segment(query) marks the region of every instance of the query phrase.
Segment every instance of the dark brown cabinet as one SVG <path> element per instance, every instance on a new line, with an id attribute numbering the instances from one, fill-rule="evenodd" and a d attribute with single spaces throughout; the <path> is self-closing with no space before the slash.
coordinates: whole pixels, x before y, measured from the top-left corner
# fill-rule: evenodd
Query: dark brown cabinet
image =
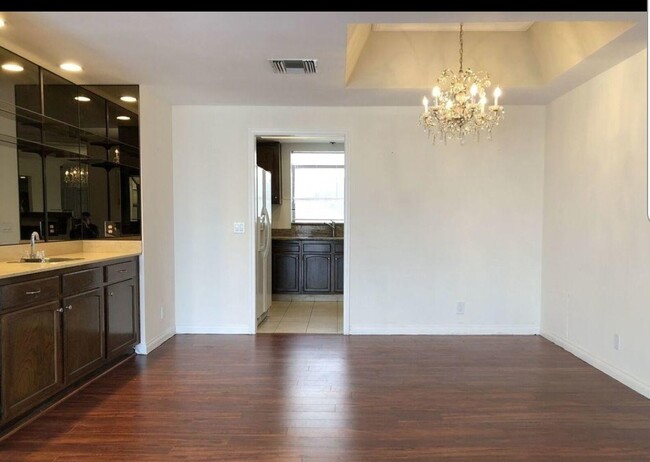
<path id="1" fill-rule="evenodd" d="M 108 359 L 114 358 L 123 353 L 125 349 L 131 348 L 138 341 L 138 321 L 139 317 L 138 308 L 138 300 L 137 285 L 135 279 L 130 279 L 125 281 L 106 286 L 106 354 Z"/>
<path id="2" fill-rule="evenodd" d="M 64 311 L 64 327 L 65 377 L 66 383 L 71 383 L 98 368 L 103 363 L 104 357 L 104 298 L 102 289 L 96 290 L 63 299 Z"/>
<path id="3" fill-rule="evenodd" d="M 300 290 L 300 253 L 277 253 L 274 251 L 272 258 L 272 289 L 274 293 L 298 293 Z"/>
<path id="4" fill-rule="evenodd" d="M 257 165 L 271 173 L 271 182 L 272 204 L 278 205 L 282 203 L 282 174 L 281 145 L 277 142 L 257 142 Z"/>
<path id="5" fill-rule="evenodd" d="M 80 384 L 94 373 L 112 365 L 120 356 L 130 353 L 139 340 L 139 322 L 137 260 L 132 258 L 111 262 L 106 265 L 88 265 L 72 269 L 61 269 L 29 276 L 22 276 L 0 281 L 0 433 L 46 402 L 56 399 Z"/>
<path id="6" fill-rule="evenodd" d="M 33 408 L 63 388 L 61 337 L 61 309 L 57 299 L 48 303 L 9 313 L 0 316 L 1 330 L 1 396 L 2 412 L 0 422 L 9 420 Z"/>
<path id="7" fill-rule="evenodd" d="M 334 257 L 333 271 L 334 273 L 332 278 L 334 283 L 334 289 L 333 289 L 335 293 L 343 293 L 344 285 L 344 257 L 342 253 L 340 254 L 335 254 Z"/>
<path id="8" fill-rule="evenodd" d="M 306 293 L 327 293 L 331 292 L 331 256 L 318 254 L 305 254 L 303 257 L 303 291 Z"/>
<path id="9" fill-rule="evenodd" d="M 336 293 L 343 293 L 343 272 L 344 258 L 342 241 L 332 240 L 283 240 L 275 239 L 273 243 L 273 260 L 272 279 L 273 293 L 325 294 Z"/>

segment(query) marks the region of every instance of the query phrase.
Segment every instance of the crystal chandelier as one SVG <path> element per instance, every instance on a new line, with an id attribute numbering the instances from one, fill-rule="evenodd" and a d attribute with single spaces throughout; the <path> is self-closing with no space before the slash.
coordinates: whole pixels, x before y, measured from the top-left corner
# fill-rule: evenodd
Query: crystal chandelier
<path id="1" fill-rule="evenodd" d="M 66 186 L 79 188 L 88 186 L 88 167 L 84 165 L 70 165 L 65 168 L 64 175 L 64 182 Z"/>
<path id="2" fill-rule="evenodd" d="M 441 138 L 446 144 L 447 138 L 459 139 L 463 145 L 466 135 L 474 135 L 478 140 L 481 131 L 486 131 L 490 140 L 493 128 L 503 119 L 504 108 L 497 103 L 502 92 L 498 85 L 493 92 L 494 104 L 486 107 L 488 103 L 486 93 L 491 85 L 489 75 L 483 71 L 474 72 L 470 69 L 463 69 L 463 25 L 461 22 L 460 26 L 459 41 L 460 67 L 457 73 L 450 69 L 445 69 L 437 80 L 437 85 L 432 88 L 433 105 L 429 107 L 429 99 L 423 98 L 424 111 L 420 118 L 420 123 L 434 143 Z"/>

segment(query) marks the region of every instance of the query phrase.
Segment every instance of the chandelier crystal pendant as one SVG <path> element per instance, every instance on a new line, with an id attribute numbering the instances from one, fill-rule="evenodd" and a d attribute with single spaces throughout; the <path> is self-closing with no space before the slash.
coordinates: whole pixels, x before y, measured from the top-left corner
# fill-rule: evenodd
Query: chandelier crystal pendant
<path id="1" fill-rule="evenodd" d="M 463 24 L 460 23 L 459 42 L 460 65 L 457 73 L 450 69 L 444 70 L 441 74 L 432 90 L 433 103 L 430 107 L 427 97 L 423 98 L 424 111 L 420 117 L 420 123 L 434 143 L 441 138 L 446 144 L 448 139 L 459 139 L 463 145 L 466 137 L 473 135 L 479 140 L 481 131 L 486 131 L 490 140 L 492 131 L 503 118 L 504 112 L 503 107 L 498 104 L 502 93 L 498 85 L 493 92 L 494 104 L 488 107 L 487 91 L 491 85 L 490 78 L 486 72 L 480 71 L 475 72 L 470 69 L 463 69 Z"/>
<path id="2" fill-rule="evenodd" d="M 65 185 L 70 187 L 77 188 L 87 187 L 88 183 L 88 167 L 84 165 L 71 165 L 66 167 L 64 173 L 64 181 Z"/>

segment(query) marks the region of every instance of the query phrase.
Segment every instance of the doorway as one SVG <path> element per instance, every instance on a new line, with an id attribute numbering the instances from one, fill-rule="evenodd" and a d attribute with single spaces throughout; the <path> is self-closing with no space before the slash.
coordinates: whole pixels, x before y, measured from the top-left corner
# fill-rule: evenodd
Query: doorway
<path id="1" fill-rule="evenodd" d="M 255 332 L 261 334 L 344 334 L 347 328 L 346 309 L 347 275 L 346 260 L 348 209 L 345 135 L 285 133 L 257 134 L 252 135 L 254 158 L 254 214 Z"/>

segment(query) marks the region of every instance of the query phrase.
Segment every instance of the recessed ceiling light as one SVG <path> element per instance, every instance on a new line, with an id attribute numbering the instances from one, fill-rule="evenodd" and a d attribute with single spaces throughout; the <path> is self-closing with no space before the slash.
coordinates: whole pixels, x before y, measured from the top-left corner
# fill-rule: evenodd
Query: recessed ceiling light
<path id="1" fill-rule="evenodd" d="M 124 102 L 133 103 L 137 102 L 137 98 L 136 98 L 132 96 L 123 96 L 119 98 L 121 99 L 120 100 Z"/>
<path id="2" fill-rule="evenodd" d="M 75 96 L 74 99 L 81 102 L 88 102 L 92 100 L 88 97 L 84 96 Z"/>
<path id="3" fill-rule="evenodd" d="M 120 115 L 122 116 L 119 116 L 115 117 L 119 120 L 126 121 L 130 120 L 131 118 L 128 116 Z"/>
<path id="4" fill-rule="evenodd" d="M 11 72 L 20 72 L 24 70 L 23 66 L 20 65 L 15 63 L 6 63 L 1 66 L 4 70 Z"/>
<path id="5" fill-rule="evenodd" d="M 75 63 L 69 62 L 67 62 L 60 65 L 60 69 L 71 72 L 78 72 L 82 71 L 82 67 L 79 65 Z"/>

